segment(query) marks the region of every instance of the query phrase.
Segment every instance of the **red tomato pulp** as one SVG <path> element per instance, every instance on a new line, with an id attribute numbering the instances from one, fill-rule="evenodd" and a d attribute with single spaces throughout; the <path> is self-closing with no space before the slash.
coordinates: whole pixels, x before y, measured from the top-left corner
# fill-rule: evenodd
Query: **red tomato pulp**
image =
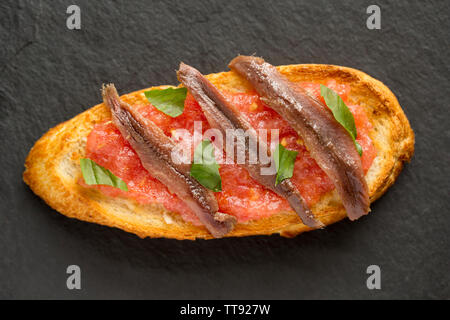
<path id="1" fill-rule="evenodd" d="M 131 198 L 140 203 L 161 203 L 169 210 L 180 214 L 186 220 L 199 226 L 200 222 L 190 209 L 175 195 L 170 193 L 167 188 L 144 169 L 136 153 L 112 123 L 108 122 L 96 125 L 88 137 L 87 142 L 86 156 L 112 172 L 127 183 L 129 191 L 127 192 L 108 186 L 93 186 L 109 196 L 121 196 Z M 270 129 L 279 129 L 279 141 L 288 149 L 298 151 L 292 180 L 310 206 L 318 201 L 320 197 L 334 188 L 332 182 L 310 156 L 298 135 L 277 113 L 264 104 L 256 93 L 223 93 L 248 120 L 255 129 L 268 129 L 270 142 Z M 221 212 L 233 215 L 241 222 L 267 217 L 280 211 L 291 210 L 287 201 L 254 181 L 245 170 L 235 164 L 221 164 L 220 172 L 222 179 L 222 192 L 215 193 Z M 185 129 L 192 135 L 194 131 L 194 120 L 202 123 L 202 133 L 210 127 L 199 106 L 192 96 L 187 95 L 183 114 L 173 119 L 150 105 L 137 106 L 138 110 L 162 129 L 168 136 L 172 136 L 175 129 Z M 350 110 L 354 116 L 357 129 L 357 140 L 363 149 L 362 162 L 365 172 L 369 169 L 376 155 L 376 150 L 369 136 L 371 125 L 363 109 L 356 105 L 349 105 Z M 326 85 L 338 93 L 346 103 L 348 99 L 349 86 L 330 79 Z M 299 84 L 311 94 L 324 102 L 320 94 L 320 85 L 312 82 Z M 193 147 L 193 139 L 180 137 L 178 141 Z"/>

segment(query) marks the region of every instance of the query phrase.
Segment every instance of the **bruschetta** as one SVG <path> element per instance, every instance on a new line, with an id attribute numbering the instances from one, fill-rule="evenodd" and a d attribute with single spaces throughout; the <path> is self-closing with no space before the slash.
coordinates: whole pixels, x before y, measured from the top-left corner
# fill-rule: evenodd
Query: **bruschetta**
<path id="1" fill-rule="evenodd" d="M 305 64 L 273 67 L 261 58 L 238 56 L 230 64 L 231 71 L 204 76 L 193 67 L 181 63 L 177 74 L 181 85 L 153 87 L 119 96 L 113 84 L 102 85 L 103 102 L 51 129 L 35 143 L 26 160 L 23 178 L 26 184 L 51 207 L 68 217 L 118 228 L 142 237 L 185 239 L 232 237 L 279 234 L 285 237 L 293 237 L 305 231 L 323 228 L 346 217 L 355 220 L 370 212 L 370 203 L 376 200 L 394 183 L 404 164 L 410 160 L 414 151 L 414 135 L 408 120 L 393 93 L 381 82 L 360 71 L 351 68 L 331 65 Z M 228 130 L 244 133 L 241 140 L 244 159 L 239 163 L 236 155 L 218 144 L 218 134 L 224 140 L 222 146 L 229 145 Z M 211 151 L 212 163 L 203 167 L 195 161 L 196 155 L 209 156 L 198 148 L 201 143 Z M 192 157 L 187 162 L 179 161 L 176 149 Z M 274 161 L 250 162 L 253 156 L 261 156 Z M 271 143 L 276 134 L 278 143 Z M 269 133 L 263 140 L 261 132 Z"/>

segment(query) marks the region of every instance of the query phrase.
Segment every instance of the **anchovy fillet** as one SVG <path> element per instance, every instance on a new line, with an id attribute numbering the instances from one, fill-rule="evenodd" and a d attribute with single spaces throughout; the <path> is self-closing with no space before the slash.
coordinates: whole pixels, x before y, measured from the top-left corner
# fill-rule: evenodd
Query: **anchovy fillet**
<path id="1" fill-rule="evenodd" d="M 314 216 L 296 187 L 292 183 L 289 178 L 284 180 L 276 186 L 275 184 L 276 178 L 276 174 L 262 174 L 263 165 L 260 162 L 252 163 L 248 159 L 258 159 L 258 149 L 261 154 L 268 154 L 267 145 L 261 143 L 248 121 L 241 115 L 235 111 L 233 107 L 219 91 L 196 69 L 181 62 L 177 75 L 180 81 L 189 91 L 200 105 L 205 116 L 212 127 L 220 131 L 225 140 L 230 137 L 227 133 L 227 130 L 235 130 L 237 136 L 235 147 L 235 151 L 239 149 L 245 150 L 245 162 L 241 164 L 249 173 L 252 178 L 267 188 L 275 192 L 286 199 L 294 210 L 300 217 L 305 225 L 315 228 L 323 227 L 322 223 L 314 218 Z M 237 152 L 234 152 L 235 162 L 237 162 Z M 230 145 L 230 141 L 226 141 L 226 145 Z"/>
<path id="2" fill-rule="evenodd" d="M 369 203 L 368 188 L 365 180 L 360 157 L 350 136 L 343 126 L 338 123 L 325 105 L 308 95 L 304 89 L 295 87 L 283 76 L 279 73 L 277 69 L 260 58 L 247 56 L 238 56 L 229 63 L 230 68 L 249 81 L 265 102 L 285 119 L 298 133 L 303 139 L 310 154 L 333 182 L 347 212 L 348 216 L 352 221 L 370 212 Z"/>
<path id="3" fill-rule="evenodd" d="M 215 237 L 221 237 L 231 231 L 236 223 L 236 219 L 232 216 L 218 212 L 218 205 L 213 193 L 201 185 L 189 175 L 190 165 L 182 164 L 172 160 L 175 143 L 167 136 L 151 121 L 145 118 L 120 99 L 114 86 L 111 84 L 103 87 L 102 93 L 104 102 L 111 110 L 114 124 L 118 127 L 121 133 L 131 145 L 138 155 L 145 169 L 149 171 L 151 175 L 167 186 L 170 191 L 175 194 L 184 201 L 211 233 Z"/>

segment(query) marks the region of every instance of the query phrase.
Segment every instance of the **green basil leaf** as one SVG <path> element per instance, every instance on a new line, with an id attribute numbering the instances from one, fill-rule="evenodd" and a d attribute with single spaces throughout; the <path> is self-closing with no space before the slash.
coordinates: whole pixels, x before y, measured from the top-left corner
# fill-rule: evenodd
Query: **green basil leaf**
<path id="1" fill-rule="evenodd" d="M 144 92 L 145 95 L 149 102 L 156 108 L 162 112 L 172 117 L 176 117 L 182 114 L 184 110 L 184 103 L 186 98 L 187 92 L 187 88 L 168 88 L 166 89 L 156 89 Z"/>
<path id="2" fill-rule="evenodd" d="M 91 185 L 107 185 L 115 187 L 128 192 L 128 188 L 125 182 L 121 179 L 117 177 L 110 171 L 99 165 L 92 160 L 83 157 L 80 161 L 81 170 L 86 184 Z"/>
<path id="3" fill-rule="evenodd" d="M 361 157 L 363 153 L 363 150 L 360 144 L 355 140 L 355 145 L 358 152 Z"/>
<path id="4" fill-rule="evenodd" d="M 221 177 L 219 171 L 219 166 L 216 161 L 214 155 L 214 146 L 207 138 L 200 143 L 196 146 L 194 153 L 194 161 L 191 167 L 190 171 L 190 175 L 196 179 L 200 184 L 209 189 L 215 192 L 222 191 Z"/>
<path id="5" fill-rule="evenodd" d="M 345 103 L 339 95 L 331 89 L 323 85 L 320 84 L 321 94 L 330 110 L 331 110 L 336 120 L 348 131 L 352 138 L 355 143 L 356 148 L 360 156 L 362 155 L 362 149 L 360 145 L 356 141 L 357 134 L 355 122 L 353 115 Z"/>
<path id="6" fill-rule="evenodd" d="M 275 150 L 274 154 L 274 158 L 277 172 L 275 186 L 285 179 L 291 178 L 293 175 L 294 166 L 296 157 L 298 153 L 297 151 L 288 150 L 279 143 Z"/>

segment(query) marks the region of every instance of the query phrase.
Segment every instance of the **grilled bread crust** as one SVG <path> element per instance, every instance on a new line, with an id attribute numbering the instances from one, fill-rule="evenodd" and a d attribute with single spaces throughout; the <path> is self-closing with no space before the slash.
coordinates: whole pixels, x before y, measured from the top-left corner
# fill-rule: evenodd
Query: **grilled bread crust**
<path id="1" fill-rule="evenodd" d="M 102 103 L 53 128 L 37 141 L 31 150 L 26 160 L 23 178 L 33 191 L 53 208 L 68 217 L 118 228 L 135 234 L 141 237 L 187 239 L 212 239 L 211 234 L 202 226 L 196 226 L 182 220 L 178 214 L 167 211 L 161 204 L 142 205 L 131 199 L 107 196 L 94 189 L 87 189 L 77 183 L 81 176 L 79 159 L 85 156 L 86 140 L 94 125 L 110 119 L 110 111 Z M 313 82 L 325 84 L 327 80 L 331 79 L 351 85 L 348 102 L 362 106 L 373 126 L 370 135 L 377 150 L 377 156 L 366 175 L 371 203 L 375 201 L 393 184 L 403 167 L 403 163 L 410 160 L 414 151 L 414 134 L 406 117 L 395 96 L 384 84 L 362 72 L 351 68 L 331 65 L 305 64 L 281 66 L 276 68 L 292 82 Z M 279 234 L 285 237 L 292 237 L 311 229 L 303 224 L 294 212 L 281 212 L 271 216 L 237 225 L 226 237 Z M 314 213 L 326 226 L 347 217 L 336 191 L 331 191 L 312 207 Z M 205 76 L 219 89 L 234 92 L 245 92 L 251 90 L 249 83 L 232 71 Z M 131 105 L 148 103 L 143 93 L 148 90 L 165 88 L 169 86 L 160 86 L 134 92 L 120 97 Z"/>

